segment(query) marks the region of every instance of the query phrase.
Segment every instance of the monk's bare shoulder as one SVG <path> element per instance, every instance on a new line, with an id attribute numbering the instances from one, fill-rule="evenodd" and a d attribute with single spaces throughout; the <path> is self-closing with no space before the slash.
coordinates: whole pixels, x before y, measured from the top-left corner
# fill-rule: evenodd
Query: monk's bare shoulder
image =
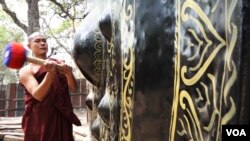
<path id="1" fill-rule="evenodd" d="M 28 76 L 32 75 L 31 66 L 29 65 L 27 65 L 23 67 L 19 70 L 19 77 L 20 81 L 22 81 Z"/>

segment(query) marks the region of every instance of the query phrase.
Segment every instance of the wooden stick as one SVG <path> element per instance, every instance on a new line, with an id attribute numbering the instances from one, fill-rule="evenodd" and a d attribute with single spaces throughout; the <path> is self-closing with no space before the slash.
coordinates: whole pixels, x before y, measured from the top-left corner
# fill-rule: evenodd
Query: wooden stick
<path id="1" fill-rule="evenodd" d="M 26 56 L 26 62 L 27 62 L 39 65 L 43 65 L 45 61 L 46 60 L 42 59 L 30 56 Z M 61 66 L 58 64 L 56 64 L 56 67 L 59 69 L 61 69 Z"/>
<path id="2" fill-rule="evenodd" d="M 40 65 L 44 64 L 45 60 L 42 59 L 29 56 L 27 56 L 26 59 L 26 61 L 31 63 Z"/>

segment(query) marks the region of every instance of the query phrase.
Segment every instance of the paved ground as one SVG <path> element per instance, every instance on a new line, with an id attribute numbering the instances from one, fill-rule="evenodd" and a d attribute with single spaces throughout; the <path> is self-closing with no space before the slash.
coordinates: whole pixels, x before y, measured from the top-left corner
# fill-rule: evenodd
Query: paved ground
<path id="1" fill-rule="evenodd" d="M 17 138 L 19 140 L 15 139 L 15 141 L 21 141 L 23 140 L 23 132 L 21 128 L 21 121 L 22 117 L 0 117 L 0 141 L 8 140 L 9 141 L 12 139 Z M 75 140 L 76 141 L 91 141 L 90 131 L 89 124 L 88 114 L 87 109 L 79 109 L 74 111 L 80 120 L 82 124 L 82 126 L 73 126 L 73 133 Z"/>
<path id="2" fill-rule="evenodd" d="M 75 141 L 91 141 L 90 134 L 88 118 L 87 111 L 86 109 L 82 109 L 80 110 L 76 110 L 75 112 L 78 117 L 80 120 L 82 124 L 82 126 L 75 126 L 74 124 L 73 128 L 75 139 Z"/>

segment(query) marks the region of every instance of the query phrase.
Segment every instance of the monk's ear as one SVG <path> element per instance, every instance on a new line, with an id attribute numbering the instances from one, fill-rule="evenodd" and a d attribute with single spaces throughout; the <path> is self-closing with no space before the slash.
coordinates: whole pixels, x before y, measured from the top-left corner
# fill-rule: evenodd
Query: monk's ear
<path id="1" fill-rule="evenodd" d="M 27 46 L 30 50 L 31 48 L 31 46 L 29 42 L 27 45 Z"/>

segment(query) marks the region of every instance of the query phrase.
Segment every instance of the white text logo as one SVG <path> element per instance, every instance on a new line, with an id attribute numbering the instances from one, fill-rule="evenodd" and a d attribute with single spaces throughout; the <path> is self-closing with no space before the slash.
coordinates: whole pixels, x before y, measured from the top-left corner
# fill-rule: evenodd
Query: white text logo
<path id="1" fill-rule="evenodd" d="M 234 136 L 246 136 L 246 133 L 244 129 L 226 129 L 227 135 L 229 136 L 233 135 Z"/>

